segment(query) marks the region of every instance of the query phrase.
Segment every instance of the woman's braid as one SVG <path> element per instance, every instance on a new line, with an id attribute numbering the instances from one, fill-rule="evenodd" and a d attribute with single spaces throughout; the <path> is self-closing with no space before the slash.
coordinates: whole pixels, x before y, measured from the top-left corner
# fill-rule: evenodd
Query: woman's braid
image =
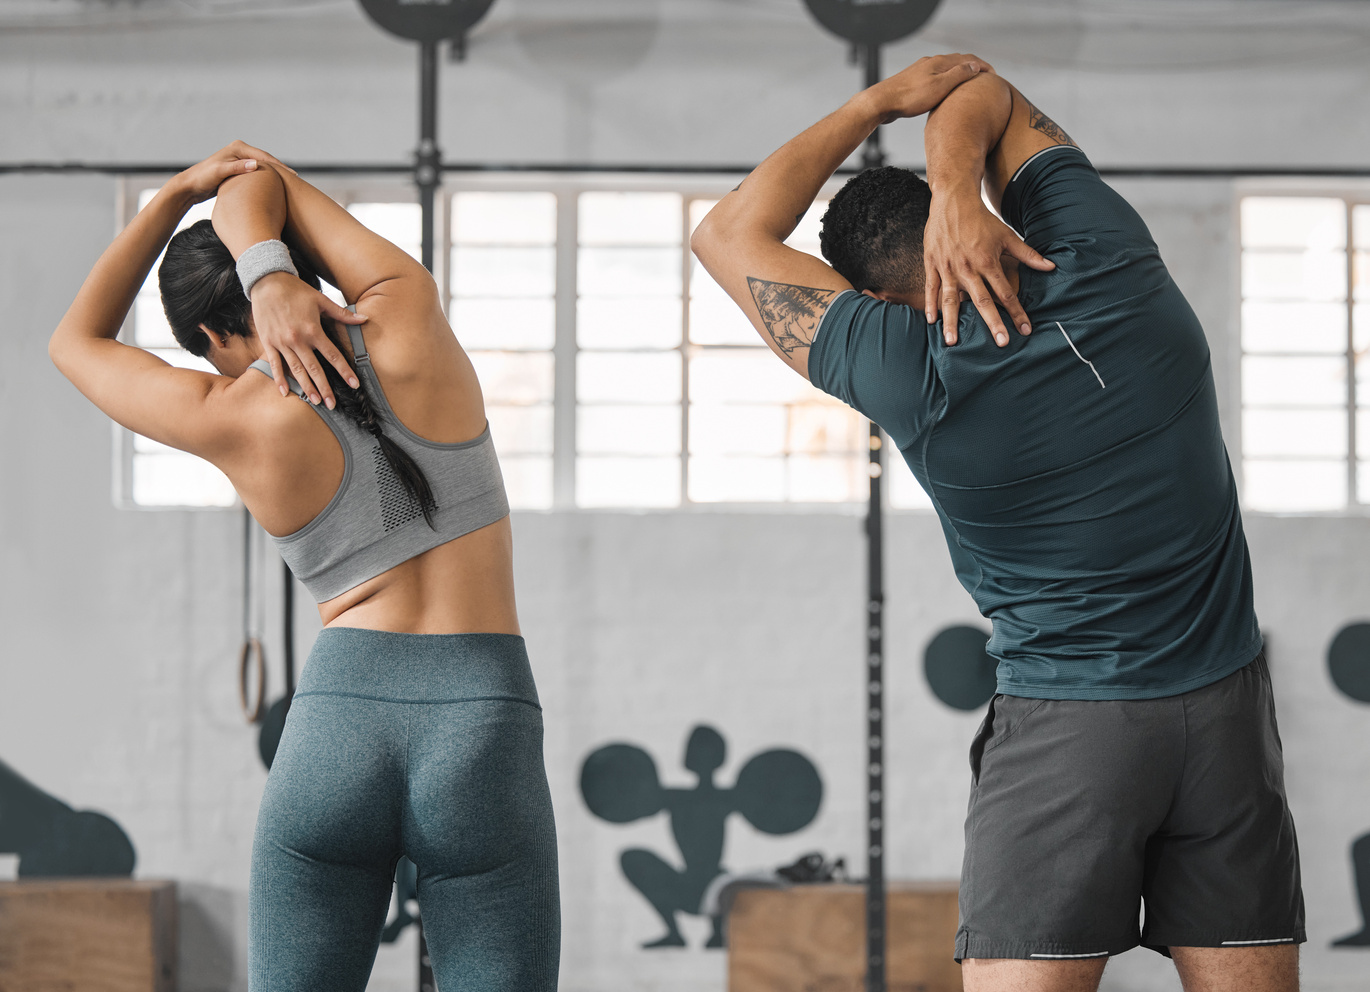
<path id="1" fill-rule="evenodd" d="M 337 408 L 363 430 L 375 437 L 383 456 L 414 504 L 418 506 L 430 528 L 435 528 L 432 517 L 436 504 L 429 484 L 422 470 L 405 451 L 384 433 L 383 424 L 358 373 L 359 388 L 352 388 L 329 362 L 318 357 L 337 401 Z M 335 336 L 325 324 L 324 331 L 341 348 Z M 348 364 L 356 371 L 353 361 L 348 358 Z"/>

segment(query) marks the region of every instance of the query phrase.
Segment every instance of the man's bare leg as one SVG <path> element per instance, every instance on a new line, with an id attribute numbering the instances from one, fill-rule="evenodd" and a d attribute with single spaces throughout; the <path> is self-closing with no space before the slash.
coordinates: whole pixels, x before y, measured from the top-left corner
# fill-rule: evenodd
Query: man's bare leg
<path id="1" fill-rule="evenodd" d="M 1096 992 L 1108 957 L 1099 957 L 1081 960 L 1058 961 L 1006 959 L 966 959 L 962 966 L 963 985 L 965 992 Z"/>
<path id="2" fill-rule="evenodd" d="M 1279 944 L 1264 946 L 1240 947 L 1170 947 L 1171 952 L 1185 992 L 1297 992 L 1299 987 L 1298 974 L 1298 944 Z"/>

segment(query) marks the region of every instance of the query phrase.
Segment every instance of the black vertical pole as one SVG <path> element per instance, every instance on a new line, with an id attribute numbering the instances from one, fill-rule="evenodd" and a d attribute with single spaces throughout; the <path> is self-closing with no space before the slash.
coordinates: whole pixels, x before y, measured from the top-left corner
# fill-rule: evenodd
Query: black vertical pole
<path id="1" fill-rule="evenodd" d="M 422 263 L 431 273 L 434 269 L 435 259 L 434 227 L 435 223 L 435 198 L 441 175 L 441 155 L 437 142 L 437 103 L 438 43 L 434 41 L 419 42 L 420 62 L 420 93 L 419 108 L 420 140 L 416 156 L 415 181 L 418 188 L 422 215 Z"/>
<path id="2" fill-rule="evenodd" d="M 294 597 L 293 574 L 289 566 L 283 563 L 283 591 L 282 602 L 283 624 L 283 661 L 285 680 L 285 692 L 287 711 L 294 693 L 296 684 L 294 656 Z"/>
<path id="3" fill-rule="evenodd" d="M 882 517 L 883 439 L 881 430 L 873 421 L 869 426 L 869 502 L 866 528 L 868 572 L 867 581 L 867 790 L 867 826 L 868 856 L 866 906 L 867 961 L 865 992 L 887 992 L 886 890 L 884 865 L 883 600 L 883 540 Z M 865 142 L 862 155 L 862 169 L 877 168 L 885 164 L 878 127 Z M 863 48 L 866 87 L 880 82 L 880 47 L 866 44 Z"/>
<path id="4" fill-rule="evenodd" d="M 881 81 L 880 50 L 878 45 L 861 45 L 866 87 L 872 86 Z M 862 161 L 862 169 L 878 168 L 884 165 L 885 159 L 880 140 L 881 132 L 878 126 L 868 138 L 863 146 Z"/>
<path id="5" fill-rule="evenodd" d="M 414 921 L 418 933 L 419 943 L 419 992 L 437 992 L 431 961 L 420 916 Z"/>
<path id="6" fill-rule="evenodd" d="M 422 216 L 421 247 L 421 262 L 431 274 L 435 265 L 435 201 L 441 174 L 441 153 L 437 143 L 438 42 L 429 40 L 419 42 L 420 62 L 420 88 L 419 111 L 420 139 L 415 161 L 415 181 L 418 188 Z M 436 985 L 420 914 L 414 923 L 418 934 L 419 992 L 436 992 Z"/>

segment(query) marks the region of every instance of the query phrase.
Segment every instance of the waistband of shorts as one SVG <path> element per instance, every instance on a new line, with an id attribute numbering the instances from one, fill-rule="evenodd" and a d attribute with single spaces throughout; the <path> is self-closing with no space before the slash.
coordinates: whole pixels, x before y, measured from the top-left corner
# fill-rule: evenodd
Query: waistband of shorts
<path id="1" fill-rule="evenodd" d="M 505 699 L 540 707 L 523 637 L 499 633 L 419 634 L 339 627 L 323 629 L 317 637 L 301 676 L 296 697 L 327 694 L 388 701 L 436 704 Z"/>

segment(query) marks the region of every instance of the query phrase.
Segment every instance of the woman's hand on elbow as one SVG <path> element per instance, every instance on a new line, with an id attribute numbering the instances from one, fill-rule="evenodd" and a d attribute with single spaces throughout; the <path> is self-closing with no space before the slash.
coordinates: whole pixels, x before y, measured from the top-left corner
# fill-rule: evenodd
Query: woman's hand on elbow
<path id="1" fill-rule="evenodd" d="M 173 181 L 193 203 L 198 203 L 215 196 L 220 185 L 231 178 L 255 171 L 262 165 L 269 165 L 295 176 L 294 172 L 269 153 L 237 140 L 177 175 Z"/>
<path id="2" fill-rule="evenodd" d="M 263 277 L 254 285 L 251 298 L 253 325 L 282 396 L 289 394 L 286 371 L 299 383 L 312 404 L 324 403 L 331 410 L 337 402 L 319 358 L 329 363 L 350 386 L 358 388 L 357 375 L 346 358 L 324 331 L 319 318 L 324 317 L 350 324 L 363 324 L 367 318 L 348 311 L 289 273 L 279 272 Z"/>

